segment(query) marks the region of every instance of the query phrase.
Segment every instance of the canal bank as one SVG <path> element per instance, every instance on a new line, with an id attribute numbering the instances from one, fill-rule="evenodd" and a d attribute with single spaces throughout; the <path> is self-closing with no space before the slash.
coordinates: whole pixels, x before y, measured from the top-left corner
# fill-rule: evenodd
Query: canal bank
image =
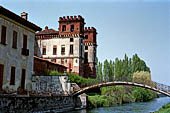
<path id="1" fill-rule="evenodd" d="M 69 111 L 73 110 L 74 106 L 75 106 L 74 101 L 72 96 L 28 96 L 11 96 L 7 95 L 9 96 L 0 96 L 0 113 L 20 113 L 37 112 L 51 110 L 55 110 L 56 112 L 60 112 Z"/>
<path id="2" fill-rule="evenodd" d="M 54 112 L 55 113 L 67 112 L 71 111 L 75 109 L 79 109 L 86 108 L 86 99 L 88 97 L 84 94 L 80 95 L 76 97 L 75 97 L 71 95 L 34 95 L 16 95 L 12 94 L 14 95 L 0 95 L 0 113 L 37 113 L 41 112 L 48 113 Z"/>
<path id="3" fill-rule="evenodd" d="M 170 97 L 159 97 L 161 98 L 156 98 L 148 102 L 137 102 L 126 104 L 124 104 L 120 106 L 104 107 L 96 108 L 88 110 L 84 109 L 85 110 L 73 111 L 68 113 L 147 113 L 154 112 L 158 110 L 164 105 L 170 102 Z"/>

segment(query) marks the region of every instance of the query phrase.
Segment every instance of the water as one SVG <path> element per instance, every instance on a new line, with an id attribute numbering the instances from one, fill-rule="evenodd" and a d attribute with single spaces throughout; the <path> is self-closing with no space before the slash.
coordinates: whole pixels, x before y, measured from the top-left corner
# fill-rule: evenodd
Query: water
<path id="1" fill-rule="evenodd" d="M 82 110 L 69 112 L 70 113 L 148 113 L 153 112 L 158 110 L 164 105 L 168 103 L 170 103 L 170 97 L 160 97 L 148 102 L 138 102 L 127 104 L 121 105 L 121 106 L 105 107 L 96 108 L 89 110 L 84 110 L 86 109 Z"/>

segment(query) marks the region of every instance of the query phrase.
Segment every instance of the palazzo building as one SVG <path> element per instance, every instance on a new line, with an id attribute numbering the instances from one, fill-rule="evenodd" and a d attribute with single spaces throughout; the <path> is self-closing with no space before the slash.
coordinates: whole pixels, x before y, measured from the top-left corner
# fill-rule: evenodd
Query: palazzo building
<path id="1" fill-rule="evenodd" d="M 84 27 L 85 25 L 85 21 L 83 17 L 79 15 L 77 16 L 67 16 L 59 17 L 59 26 L 58 31 L 54 29 L 49 29 L 46 25 L 45 29 L 37 33 L 36 33 L 35 54 L 36 56 L 41 57 L 65 66 L 67 67 L 67 72 L 75 73 L 75 74 L 88 78 L 88 77 L 92 78 L 96 78 L 96 54 L 97 44 L 96 37 L 97 33 L 95 28 L 93 27 L 87 27 L 89 28 Z"/>

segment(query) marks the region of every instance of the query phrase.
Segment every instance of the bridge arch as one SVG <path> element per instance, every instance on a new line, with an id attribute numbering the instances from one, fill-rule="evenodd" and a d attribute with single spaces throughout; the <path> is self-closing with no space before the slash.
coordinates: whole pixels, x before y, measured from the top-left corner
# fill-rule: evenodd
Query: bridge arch
<path id="1" fill-rule="evenodd" d="M 151 87 L 151 86 L 138 83 L 128 82 L 118 81 L 114 81 L 112 82 L 101 83 L 90 86 L 83 88 L 73 93 L 72 95 L 75 96 L 81 95 L 81 94 L 86 92 L 91 89 L 104 87 L 109 86 L 122 85 L 135 86 L 144 88 L 149 89 L 153 91 L 158 92 L 167 96 L 170 97 L 170 92 L 168 88 L 168 92 L 163 90 L 164 89 L 159 88 L 155 87 L 157 88 L 153 87 Z"/>

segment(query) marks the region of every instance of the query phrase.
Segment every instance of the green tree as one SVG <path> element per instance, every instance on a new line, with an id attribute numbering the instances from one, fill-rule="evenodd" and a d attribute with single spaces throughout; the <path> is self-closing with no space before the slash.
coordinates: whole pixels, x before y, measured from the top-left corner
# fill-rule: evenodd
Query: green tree
<path id="1" fill-rule="evenodd" d="M 121 67 L 122 71 L 122 76 L 123 80 L 127 80 L 128 78 L 128 73 L 129 75 L 128 68 L 128 63 L 129 63 L 127 55 L 125 54 L 122 64 L 122 69 Z"/>
<path id="2" fill-rule="evenodd" d="M 133 59 L 129 58 L 128 67 L 128 77 L 129 81 L 131 81 L 133 76 L 132 67 L 132 60 Z"/>
<path id="3" fill-rule="evenodd" d="M 135 72 L 146 71 L 150 73 L 150 71 L 149 67 L 147 67 L 145 62 L 139 58 L 137 54 L 133 55 L 132 61 L 133 59 L 132 63 L 133 61 L 132 68 L 132 72 L 134 73 Z"/>
<path id="4" fill-rule="evenodd" d="M 108 81 L 109 79 L 109 70 L 110 66 L 109 68 L 109 63 L 106 59 L 104 62 L 103 73 L 104 77 L 104 81 Z"/>
<path id="5" fill-rule="evenodd" d="M 148 72 L 140 71 L 142 72 L 135 72 L 133 75 L 133 82 L 135 82 L 149 85 L 150 86 L 154 87 L 154 83 L 152 82 L 150 73 Z"/>
<path id="6" fill-rule="evenodd" d="M 117 57 L 115 60 L 115 76 L 116 80 L 119 80 L 121 77 L 121 59 L 120 61 Z"/>
<path id="7" fill-rule="evenodd" d="M 114 79 L 114 61 L 110 60 L 109 65 L 109 81 L 113 81 Z"/>
<path id="8" fill-rule="evenodd" d="M 102 71 L 103 67 L 102 69 L 102 64 L 103 63 L 99 62 L 98 75 L 98 79 L 101 81 L 103 81 L 103 69 Z"/>
<path id="9" fill-rule="evenodd" d="M 100 80 L 99 77 L 100 79 L 99 74 L 99 64 L 97 56 L 96 59 L 96 77 L 99 81 Z"/>

